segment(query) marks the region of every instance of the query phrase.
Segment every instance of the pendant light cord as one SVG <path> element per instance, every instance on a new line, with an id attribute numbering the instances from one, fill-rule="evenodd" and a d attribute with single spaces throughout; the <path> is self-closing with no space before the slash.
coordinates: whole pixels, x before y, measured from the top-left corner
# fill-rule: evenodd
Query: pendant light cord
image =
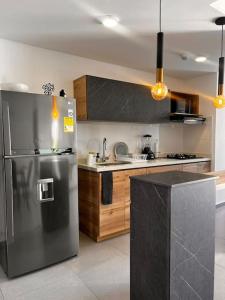
<path id="1" fill-rule="evenodd" d="M 162 3 L 161 5 L 161 0 L 160 1 L 160 8 L 159 19 L 159 23 L 160 33 L 162 31 L 161 28 L 162 27 L 161 24 L 161 14 L 162 8 L 161 10 Z"/>
<path id="2" fill-rule="evenodd" d="M 223 24 L 222 27 L 222 33 L 221 46 L 221 58 L 223 55 L 223 47 L 224 39 L 223 28 Z M 160 1 L 161 1 L 162 0 L 160 0 Z"/>

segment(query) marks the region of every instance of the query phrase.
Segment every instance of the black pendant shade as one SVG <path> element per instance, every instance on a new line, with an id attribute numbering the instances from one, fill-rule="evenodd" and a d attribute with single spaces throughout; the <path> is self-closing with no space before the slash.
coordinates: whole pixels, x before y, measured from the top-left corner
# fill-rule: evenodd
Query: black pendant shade
<path id="1" fill-rule="evenodd" d="M 163 32 L 158 32 L 157 37 L 157 64 L 156 66 L 157 70 L 156 77 L 156 82 L 163 82 L 163 42 L 164 36 Z"/>
<path id="2" fill-rule="evenodd" d="M 224 85 L 224 57 L 220 57 L 219 60 L 219 68 L 218 83 L 218 95 L 223 95 Z"/>
<path id="3" fill-rule="evenodd" d="M 162 68 L 163 66 L 163 40 L 164 36 L 163 32 L 158 32 L 157 37 L 157 68 Z"/>
<path id="4" fill-rule="evenodd" d="M 153 99 L 157 100 L 155 101 L 160 101 L 166 98 L 166 97 L 168 93 L 168 89 L 166 85 L 164 84 L 163 79 L 163 48 L 164 34 L 161 29 L 161 0 L 160 1 L 159 27 L 159 31 L 157 34 L 157 50 L 156 69 L 156 84 L 151 88 L 151 92 Z"/>

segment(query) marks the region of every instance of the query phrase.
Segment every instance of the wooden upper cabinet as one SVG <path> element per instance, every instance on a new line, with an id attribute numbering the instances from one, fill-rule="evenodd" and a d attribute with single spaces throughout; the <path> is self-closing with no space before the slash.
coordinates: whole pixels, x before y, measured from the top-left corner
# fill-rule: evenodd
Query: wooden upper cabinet
<path id="1" fill-rule="evenodd" d="M 87 101 L 86 96 L 87 92 L 86 83 L 86 76 L 84 76 L 74 81 L 74 96 L 76 100 L 76 106 L 77 120 L 87 120 Z"/>
<path id="2" fill-rule="evenodd" d="M 152 98 L 150 88 L 147 86 L 126 82 L 102 78 L 93 76 L 86 75 L 74 81 L 74 96 L 77 101 L 77 117 L 79 121 L 83 121 L 87 120 L 94 121 L 104 121 L 127 122 L 154 123 L 161 123 L 169 121 L 170 103 L 169 98 L 165 100 L 158 102 Z"/>
<path id="3" fill-rule="evenodd" d="M 199 114 L 199 95 L 195 94 L 183 93 L 181 92 L 171 91 L 170 95 L 171 101 L 171 113 L 172 113 L 179 112 L 177 113 L 183 112 L 181 113 Z"/>

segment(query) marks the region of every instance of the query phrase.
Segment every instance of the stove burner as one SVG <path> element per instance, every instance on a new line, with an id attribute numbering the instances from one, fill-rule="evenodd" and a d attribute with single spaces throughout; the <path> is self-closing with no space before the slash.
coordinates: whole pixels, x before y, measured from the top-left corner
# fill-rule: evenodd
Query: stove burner
<path id="1" fill-rule="evenodd" d="M 194 159 L 198 157 L 194 154 L 189 154 L 181 153 L 175 154 L 171 153 L 173 154 L 169 154 L 168 153 L 167 158 L 172 159 L 180 159 L 178 160 L 187 159 Z"/>

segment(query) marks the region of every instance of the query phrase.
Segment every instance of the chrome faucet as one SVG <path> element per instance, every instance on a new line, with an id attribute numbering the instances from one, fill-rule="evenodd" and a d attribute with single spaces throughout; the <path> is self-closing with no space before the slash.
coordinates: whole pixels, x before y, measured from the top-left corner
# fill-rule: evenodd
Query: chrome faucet
<path id="1" fill-rule="evenodd" d="M 103 140 L 103 150 L 102 161 L 105 162 L 106 160 L 106 143 L 107 141 L 105 137 Z"/>

